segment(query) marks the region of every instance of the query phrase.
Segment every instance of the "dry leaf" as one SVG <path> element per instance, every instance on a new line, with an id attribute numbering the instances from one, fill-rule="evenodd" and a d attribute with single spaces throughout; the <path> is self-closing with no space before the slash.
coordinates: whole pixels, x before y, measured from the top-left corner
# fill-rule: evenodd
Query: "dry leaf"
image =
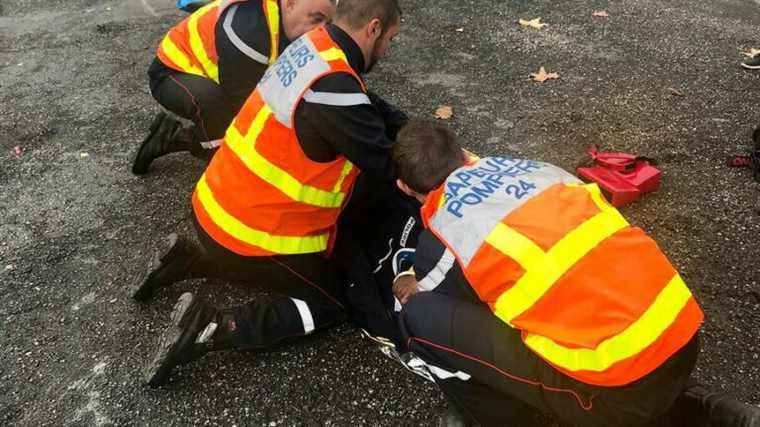
<path id="1" fill-rule="evenodd" d="M 464 28 L 457 28 L 453 31 L 460 32 L 464 32 Z"/>
<path id="2" fill-rule="evenodd" d="M 547 25 L 549 25 L 548 24 L 540 22 L 540 17 L 530 20 L 519 19 L 518 23 L 522 26 L 527 27 L 531 27 L 536 29 L 540 29 Z"/>
<path id="3" fill-rule="evenodd" d="M 601 11 L 594 11 L 592 14 L 592 16 L 597 17 L 609 17 L 609 13 L 604 10 L 599 10 Z"/>
<path id="4" fill-rule="evenodd" d="M 435 113 L 435 117 L 438 119 L 442 119 L 446 120 L 450 119 L 453 115 L 453 108 L 450 106 L 442 106 L 437 109 Z"/>
<path id="5" fill-rule="evenodd" d="M 674 95 L 683 97 L 684 95 L 685 94 L 677 89 L 671 87 L 667 89 Z"/>
<path id="6" fill-rule="evenodd" d="M 544 67 L 541 67 L 537 73 L 531 73 L 530 75 L 534 81 L 541 83 L 545 82 L 546 80 L 555 79 L 559 78 L 559 74 L 555 72 L 547 73 Z"/>
<path id="7" fill-rule="evenodd" d="M 742 54 L 748 57 L 753 58 L 759 54 L 760 54 L 760 49 L 750 48 L 751 49 L 747 52 L 743 52 Z"/>

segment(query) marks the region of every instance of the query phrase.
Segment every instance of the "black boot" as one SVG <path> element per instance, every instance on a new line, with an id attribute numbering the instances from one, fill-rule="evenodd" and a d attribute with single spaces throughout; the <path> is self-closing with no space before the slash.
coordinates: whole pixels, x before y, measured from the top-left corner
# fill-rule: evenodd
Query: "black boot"
<path id="1" fill-rule="evenodd" d="M 143 140 L 134 160 L 132 168 L 133 174 L 140 175 L 147 173 L 149 167 L 153 160 L 164 155 L 176 152 L 185 151 L 189 149 L 185 141 L 181 138 L 177 138 L 177 135 L 182 129 L 181 123 L 173 118 L 169 117 L 165 112 L 160 112 L 154 119 L 150 127 L 150 134 Z"/>
<path id="2" fill-rule="evenodd" d="M 200 358 L 209 352 L 233 348 L 231 343 L 233 319 L 231 312 L 220 310 L 197 299 L 193 294 L 188 292 L 181 295 L 171 314 L 171 323 L 163 332 L 159 340 L 156 353 L 152 361 L 144 370 L 144 381 L 153 388 L 166 383 L 174 367 L 186 364 Z"/>
<path id="3" fill-rule="evenodd" d="M 200 258 L 200 250 L 190 242 L 174 233 L 167 237 L 168 248 L 163 254 L 157 253 L 152 256 L 144 273 L 137 278 L 131 293 L 133 299 L 142 302 L 149 300 L 157 290 L 167 287 L 176 282 L 189 278 L 190 269 L 194 262 Z"/>
<path id="4" fill-rule="evenodd" d="M 700 384 L 692 383 L 679 397 L 674 407 L 675 411 L 671 416 L 674 425 L 714 427 L 724 426 L 729 427 L 760 427 L 760 407 L 745 404 L 724 393 L 710 391 Z"/>

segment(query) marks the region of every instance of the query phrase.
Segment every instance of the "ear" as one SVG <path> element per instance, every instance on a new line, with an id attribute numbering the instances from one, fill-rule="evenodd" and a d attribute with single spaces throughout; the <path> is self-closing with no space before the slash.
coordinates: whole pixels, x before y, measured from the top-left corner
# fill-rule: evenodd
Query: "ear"
<path id="1" fill-rule="evenodd" d="M 400 179 L 396 179 L 396 183 L 399 189 L 407 195 L 415 198 L 417 197 L 417 193 L 413 190 L 405 183 Z"/>
<path id="2" fill-rule="evenodd" d="M 382 34 L 383 27 L 382 26 L 382 22 L 377 18 L 373 18 L 367 25 L 367 37 L 371 40 L 375 40 L 379 39 Z"/>

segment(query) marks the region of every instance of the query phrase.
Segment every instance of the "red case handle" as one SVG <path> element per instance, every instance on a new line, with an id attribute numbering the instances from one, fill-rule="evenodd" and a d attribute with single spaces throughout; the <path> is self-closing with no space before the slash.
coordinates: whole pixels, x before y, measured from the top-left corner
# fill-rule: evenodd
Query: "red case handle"
<path id="1" fill-rule="evenodd" d="M 593 161 L 599 165 L 611 169 L 623 172 L 631 170 L 634 167 L 637 157 L 631 154 L 625 153 L 599 152 L 596 146 L 592 145 L 587 150 L 587 152 Z"/>

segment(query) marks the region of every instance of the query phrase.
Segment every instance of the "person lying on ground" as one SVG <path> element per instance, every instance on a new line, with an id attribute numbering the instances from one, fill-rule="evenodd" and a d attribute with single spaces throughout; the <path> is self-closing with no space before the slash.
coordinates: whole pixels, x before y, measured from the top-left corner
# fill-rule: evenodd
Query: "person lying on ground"
<path id="1" fill-rule="evenodd" d="M 486 425 L 533 425 L 536 412 L 547 413 L 570 425 L 643 426 L 669 419 L 689 424 L 760 426 L 760 410 L 707 390 L 689 379 L 699 352 L 699 330 L 704 315 L 688 287 L 655 242 L 639 228 L 632 225 L 605 199 L 596 184 L 584 184 L 571 174 L 549 163 L 500 156 L 471 160 L 464 157 L 452 131 L 436 122 L 412 120 L 400 131 L 393 151 L 399 188 L 422 203 L 421 214 L 425 229 L 419 237 L 412 274 L 399 276 L 393 288 L 403 307 L 400 318 L 402 333 L 412 352 L 428 364 L 433 378 L 465 422 Z"/>
<path id="2" fill-rule="evenodd" d="M 227 349 L 263 349 L 342 321 L 346 315 L 339 295 L 346 285 L 333 252 L 339 215 L 349 218 L 353 201 L 363 202 L 362 194 L 372 194 L 393 188 L 390 146 L 383 117 L 369 99 L 361 76 L 385 55 L 400 26 L 401 11 L 396 0 L 340 0 L 333 23 L 312 30 L 295 40 L 269 69 L 230 126 L 219 149 L 198 182 L 192 200 L 194 225 L 203 250 L 173 235 L 168 251 L 151 262 L 145 276 L 139 278 L 131 296 L 138 301 L 147 301 L 157 291 L 187 277 L 227 277 L 259 283 L 279 294 L 274 297 L 227 309 L 216 309 L 188 293 L 181 296 L 172 313 L 172 321 L 161 337 L 156 355 L 146 370 L 146 382 L 154 386 L 165 383 L 175 366 L 195 359 L 209 351 Z M 352 204 L 345 203 L 351 193 Z"/>

